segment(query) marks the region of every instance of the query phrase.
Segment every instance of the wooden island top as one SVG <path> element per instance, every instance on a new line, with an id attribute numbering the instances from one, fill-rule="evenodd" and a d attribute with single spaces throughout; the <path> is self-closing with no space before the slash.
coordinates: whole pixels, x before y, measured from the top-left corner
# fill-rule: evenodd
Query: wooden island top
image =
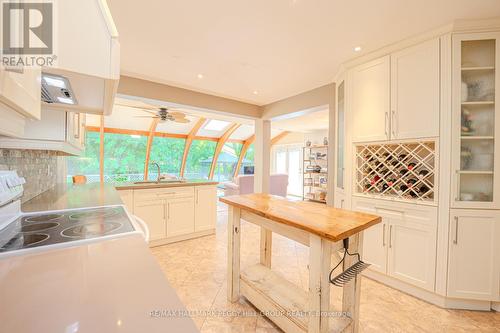
<path id="1" fill-rule="evenodd" d="M 262 193 L 255 193 L 253 194 L 238 195 L 219 198 L 221 202 L 246 210 L 273 221 L 295 227 L 335 242 L 354 235 L 376 224 L 381 222 L 381 217 L 375 215 L 328 207 L 324 204 L 302 201 L 295 201 L 281 197 Z"/>

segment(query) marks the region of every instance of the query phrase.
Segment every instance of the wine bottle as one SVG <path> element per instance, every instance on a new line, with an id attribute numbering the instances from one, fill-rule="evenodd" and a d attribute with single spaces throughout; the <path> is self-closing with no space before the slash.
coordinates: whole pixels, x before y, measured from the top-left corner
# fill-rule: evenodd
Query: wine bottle
<path id="1" fill-rule="evenodd" d="M 407 170 L 413 170 L 415 168 L 416 164 L 417 163 L 412 162 L 410 163 L 409 163 L 407 168 L 409 169 Z"/>
<path id="2" fill-rule="evenodd" d="M 417 181 L 416 179 L 412 178 L 413 179 L 409 179 L 407 182 L 408 187 L 412 187 Z"/>
<path id="3" fill-rule="evenodd" d="M 425 169 L 423 169 L 419 171 L 419 178 L 422 179 L 426 177 L 429 173 L 429 171 Z"/>

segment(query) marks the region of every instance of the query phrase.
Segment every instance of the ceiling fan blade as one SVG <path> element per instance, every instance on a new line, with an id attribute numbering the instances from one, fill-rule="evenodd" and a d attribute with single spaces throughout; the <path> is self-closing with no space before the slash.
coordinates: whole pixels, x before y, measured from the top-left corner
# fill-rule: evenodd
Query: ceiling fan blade
<path id="1" fill-rule="evenodd" d="M 136 118 L 160 118 L 157 116 L 133 116 Z"/>
<path id="2" fill-rule="evenodd" d="M 179 123 L 190 123 L 190 120 L 185 118 L 179 118 L 177 119 L 173 119 L 172 121 Z"/>
<path id="3" fill-rule="evenodd" d="M 173 117 L 176 118 L 184 118 L 187 116 L 183 113 L 179 112 L 169 112 L 168 114 Z"/>

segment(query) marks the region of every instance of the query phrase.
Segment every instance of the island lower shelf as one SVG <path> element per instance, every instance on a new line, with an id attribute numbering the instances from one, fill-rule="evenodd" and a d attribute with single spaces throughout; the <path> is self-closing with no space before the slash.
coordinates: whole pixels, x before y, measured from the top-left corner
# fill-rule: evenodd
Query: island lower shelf
<path id="1" fill-rule="evenodd" d="M 242 271 L 240 275 L 240 293 L 245 297 L 261 311 L 277 318 L 273 320 L 281 322 L 278 326 L 291 326 L 289 331 L 308 331 L 309 320 L 307 313 L 309 306 L 308 293 L 279 274 L 261 264 L 255 264 Z M 330 309 L 334 315 L 329 320 L 329 326 L 330 332 L 344 332 L 353 323 L 351 318 L 341 316 L 342 310 Z"/>
<path id="2" fill-rule="evenodd" d="M 147 224 L 150 232 L 150 246 L 157 246 L 188 239 L 213 234 L 215 230 L 217 209 L 216 185 L 202 185 L 194 184 L 190 186 L 185 185 L 181 187 L 175 186 L 171 187 L 167 186 L 151 188 L 138 188 L 117 190 L 130 213 L 139 217 Z"/>

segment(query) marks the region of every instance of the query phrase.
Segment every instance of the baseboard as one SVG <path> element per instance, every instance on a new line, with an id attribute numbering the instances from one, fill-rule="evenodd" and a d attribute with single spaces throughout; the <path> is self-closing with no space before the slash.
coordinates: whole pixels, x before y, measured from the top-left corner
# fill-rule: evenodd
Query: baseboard
<path id="1" fill-rule="evenodd" d="M 453 309 L 475 310 L 480 311 L 491 311 L 492 306 L 492 302 L 488 301 L 469 300 L 450 298 L 437 294 L 433 292 L 416 287 L 407 283 L 381 273 L 370 270 L 366 270 L 362 275 L 366 277 L 381 283 L 385 285 L 432 304 L 442 308 Z"/>
<path id="2" fill-rule="evenodd" d="M 177 236 L 159 240 L 153 240 L 149 242 L 149 247 L 154 247 L 173 243 L 186 240 L 202 237 L 215 234 L 215 228 L 211 229 L 197 232 L 184 235 Z"/>
<path id="3" fill-rule="evenodd" d="M 495 311 L 500 312 L 500 302 L 492 302 L 491 305 L 491 309 Z"/>

